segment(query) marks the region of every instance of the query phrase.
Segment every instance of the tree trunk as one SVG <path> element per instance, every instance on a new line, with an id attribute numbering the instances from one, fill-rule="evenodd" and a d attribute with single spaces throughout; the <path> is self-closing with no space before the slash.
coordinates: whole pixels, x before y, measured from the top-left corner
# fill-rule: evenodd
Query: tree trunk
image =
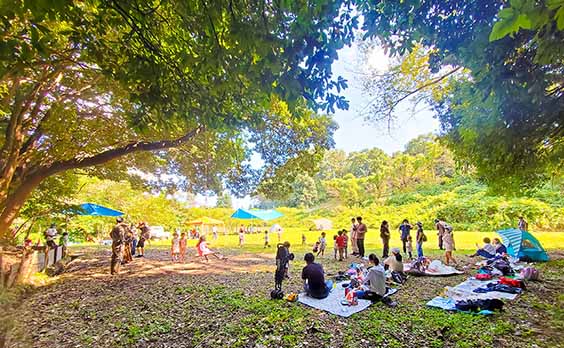
<path id="1" fill-rule="evenodd" d="M 0 216 L 0 245 L 9 243 L 13 239 L 9 232 L 9 228 L 18 215 L 24 203 L 32 192 L 50 173 L 46 172 L 42 174 L 36 174 L 25 180 L 21 184 L 12 194 L 8 195 L 3 208 L 2 213 Z"/>

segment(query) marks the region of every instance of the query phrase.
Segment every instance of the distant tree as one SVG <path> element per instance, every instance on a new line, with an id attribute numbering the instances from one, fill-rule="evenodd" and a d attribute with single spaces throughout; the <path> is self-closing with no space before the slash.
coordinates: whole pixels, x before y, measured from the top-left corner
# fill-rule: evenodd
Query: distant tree
<path id="1" fill-rule="evenodd" d="M 231 195 L 227 192 L 223 191 L 219 196 L 218 194 L 216 206 L 218 207 L 225 208 L 231 208 L 232 206 L 232 200 Z"/>
<path id="2" fill-rule="evenodd" d="M 308 175 L 301 174 L 297 176 L 292 188 L 292 193 L 290 197 L 289 202 L 291 206 L 302 207 L 308 208 L 313 206 L 318 203 L 319 199 L 318 191 L 316 183 L 314 179 Z"/>
<path id="3" fill-rule="evenodd" d="M 431 105 L 441 123 L 442 133 L 457 160 L 474 164 L 477 174 L 492 188 L 504 193 L 523 192 L 544 182 L 555 171 L 562 167 L 564 128 L 564 85 L 562 81 L 562 63 L 564 56 L 563 3 L 559 1 L 539 1 L 428 0 L 424 1 L 359 2 L 357 7 L 364 17 L 365 37 L 375 41 L 386 49 L 389 54 L 409 64 L 417 74 L 401 69 L 401 63 L 370 87 L 376 93 L 374 114 L 377 121 L 390 120 L 389 110 L 407 98 L 416 97 Z"/>

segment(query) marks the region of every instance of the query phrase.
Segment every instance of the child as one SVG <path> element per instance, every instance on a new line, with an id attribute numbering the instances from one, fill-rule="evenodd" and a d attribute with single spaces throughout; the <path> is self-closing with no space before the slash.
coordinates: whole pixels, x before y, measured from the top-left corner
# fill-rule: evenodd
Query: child
<path id="1" fill-rule="evenodd" d="M 306 243 L 306 237 L 304 233 L 302 235 L 302 245 L 305 245 Z"/>
<path id="2" fill-rule="evenodd" d="M 421 222 L 417 222 L 417 227 L 418 227 L 417 231 L 416 240 L 416 247 L 418 258 L 419 259 L 424 258 L 422 246 L 423 244 L 427 239 L 427 238 L 423 230 L 422 224 Z"/>
<path id="3" fill-rule="evenodd" d="M 324 256 L 324 250 L 325 252 L 327 242 L 326 241 L 326 233 L 324 232 L 323 231 L 319 240 L 319 250 L 317 254 L 318 257 L 321 253 L 321 256 Z"/>
<path id="4" fill-rule="evenodd" d="M 320 243 L 321 242 L 317 241 L 316 242 L 313 247 L 312 251 L 313 253 L 317 253 L 319 251 Z"/>
<path id="5" fill-rule="evenodd" d="M 452 253 L 455 247 L 454 245 L 455 245 L 453 237 L 453 233 L 451 228 L 447 229 L 445 229 L 445 231 L 442 237 L 443 245 L 445 249 L 445 263 L 446 265 L 450 265 L 454 263 L 456 266 L 456 261 L 453 256 Z"/>
<path id="6" fill-rule="evenodd" d="M 413 249 L 412 242 L 412 237 L 410 236 L 407 237 L 406 246 L 407 251 L 410 261 L 413 257 L 412 256 Z"/>
<path id="7" fill-rule="evenodd" d="M 62 256 L 65 257 L 67 256 L 68 244 L 69 240 L 69 236 L 68 232 L 64 232 L 61 237 L 59 243 L 63 248 L 62 251 Z"/>
<path id="8" fill-rule="evenodd" d="M 348 258 L 348 243 L 349 239 L 347 233 L 349 232 L 345 229 L 342 230 L 343 234 L 343 237 L 345 242 L 344 251 L 344 257 L 345 259 Z"/>
<path id="9" fill-rule="evenodd" d="M 203 256 L 207 262 L 208 261 L 209 261 L 208 257 L 206 256 L 211 255 L 219 259 L 228 259 L 222 255 L 217 253 L 210 250 L 207 245 L 205 236 L 203 235 L 199 237 L 199 240 L 196 246 L 199 256 Z"/>
<path id="10" fill-rule="evenodd" d="M 180 247 L 180 241 L 179 236 L 177 232 L 176 231 L 173 235 L 171 249 L 171 257 L 173 262 L 177 262 L 179 261 Z"/>
<path id="11" fill-rule="evenodd" d="M 334 243 L 334 259 L 337 260 L 337 256 L 338 250 L 337 241 L 338 235 L 334 235 L 333 237 Z"/>
<path id="12" fill-rule="evenodd" d="M 239 246 L 242 247 L 243 247 L 244 243 L 244 231 L 242 227 L 239 231 Z"/>
<path id="13" fill-rule="evenodd" d="M 346 246 L 346 241 L 344 237 L 344 233 L 342 230 L 338 232 L 338 236 L 336 240 L 336 244 L 338 249 L 339 255 L 339 261 L 343 261 L 343 258 L 344 250 Z"/>
<path id="14" fill-rule="evenodd" d="M 264 239 L 265 241 L 264 248 L 270 247 L 269 242 L 269 234 L 267 230 L 265 230 L 265 234 Z"/>
<path id="15" fill-rule="evenodd" d="M 180 251 L 180 258 L 183 263 L 185 260 L 186 250 L 187 244 L 186 233 L 182 232 L 181 235 L 179 243 Z"/>

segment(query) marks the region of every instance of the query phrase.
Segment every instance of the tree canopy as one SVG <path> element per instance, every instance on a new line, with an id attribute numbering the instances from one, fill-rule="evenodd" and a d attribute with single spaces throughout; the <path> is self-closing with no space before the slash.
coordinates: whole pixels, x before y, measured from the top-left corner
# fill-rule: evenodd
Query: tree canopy
<path id="1" fill-rule="evenodd" d="M 0 45 L 0 93 L 2 97 L 0 112 L 0 239 L 5 239 L 8 228 L 32 192 L 46 179 L 63 172 L 77 170 L 103 177 L 128 175 L 130 168 L 160 172 L 173 168 L 197 189 L 218 189 L 218 181 L 227 180 L 232 188 L 250 187 L 242 181 L 256 183 L 262 178 L 272 177 L 277 168 L 300 162 L 300 157 L 331 146 L 332 121 L 309 110 L 345 108 L 349 105 L 337 94 L 347 82 L 332 75 L 331 64 L 337 57 L 337 50 L 351 42 L 357 18 L 351 15 L 352 7 L 329 1 L 250 2 L 212 1 L 141 1 L 87 0 L 24 1 L 2 2 L 0 9 L 2 39 Z M 292 142 L 283 151 L 270 151 L 275 141 L 257 136 L 267 129 L 277 132 L 286 129 L 285 140 Z M 252 172 L 248 160 L 252 150 L 259 152 L 267 164 L 263 173 Z M 327 131 L 314 136 L 303 131 L 314 124 L 321 124 Z M 283 117 L 279 111 L 281 103 L 287 108 Z M 155 155 L 139 155 L 143 151 L 154 151 Z M 126 156 L 119 162 L 108 162 Z"/>
<path id="2" fill-rule="evenodd" d="M 376 119 L 386 119 L 389 106 L 400 99 L 420 91 L 425 93 L 423 99 L 432 106 L 440 121 L 444 137 L 459 160 L 471 163 L 476 167 L 478 175 L 496 190 L 506 192 L 522 192 L 537 186 L 562 169 L 564 122 L 564 95 L 563 70 L 564 34 L 561 24 L 563 10 L 561 1 L 538 2 L 534 1 L 428 1 L 379 2 L 360 2 L 359 9 L 365 16 L 364 26 L 365 37 L 374 39 L 392 55 L 423 64 L 411 64 L 418 72 L 414 80 L 412 70 L 402 71 L 400 62 L 391 72 L 369 85 L 389 97 L 386 102 L 375 106 Z M 453 70 L 461 74 L 455 78 L 445 79 Z"/>

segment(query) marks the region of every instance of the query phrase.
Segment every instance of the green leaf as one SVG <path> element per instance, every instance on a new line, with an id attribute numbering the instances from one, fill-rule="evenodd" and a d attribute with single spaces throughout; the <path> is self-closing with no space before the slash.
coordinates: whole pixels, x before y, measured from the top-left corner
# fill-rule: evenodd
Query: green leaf
<path id="1" fill-rule="evenodd" d="M 557 12 L 554 17 L 557 23 L 557 26 L 558 30 L 564 30 L 564 7 L 563 5 Z"/>

